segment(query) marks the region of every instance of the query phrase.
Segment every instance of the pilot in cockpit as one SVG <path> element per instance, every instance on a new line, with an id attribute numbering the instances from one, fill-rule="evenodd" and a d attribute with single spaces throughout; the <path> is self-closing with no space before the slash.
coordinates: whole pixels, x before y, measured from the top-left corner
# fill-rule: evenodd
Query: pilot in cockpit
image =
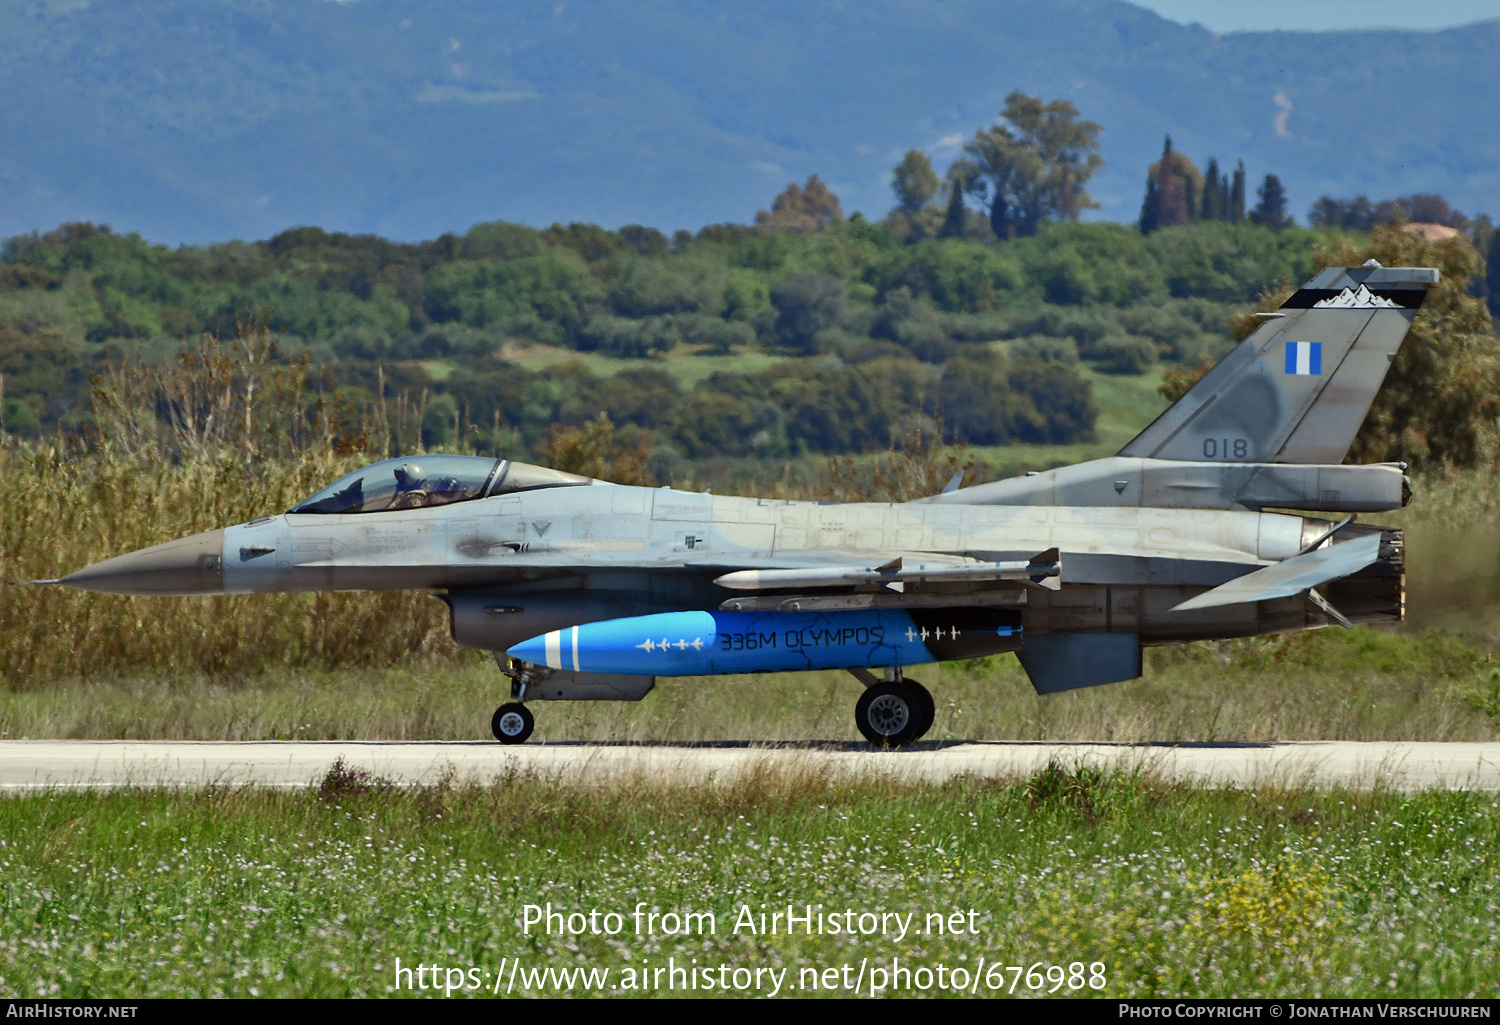
<path id="1" fill-rule="evenodd" d="M 396 467 L 393 472 L 396 482 L 395 492 L 389 507 L 395 509 L 418 507 L 426 504 L 426 483 L 425 474 L 420 464 L 410 462 Z"/>
<path id="2" fill-rule="evenodd" d="M 462 500 L 472 495 L 471 491 L 464 486 L 462 482 L 452 475 L 442 475 L 428 489 L 429 495 L 433 504 L 440 505 Z"/>

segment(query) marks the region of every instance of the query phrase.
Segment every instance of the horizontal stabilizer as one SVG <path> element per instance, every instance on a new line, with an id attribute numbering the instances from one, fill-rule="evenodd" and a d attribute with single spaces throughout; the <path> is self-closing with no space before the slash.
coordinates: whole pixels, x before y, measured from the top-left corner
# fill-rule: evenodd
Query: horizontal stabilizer
<path id="1" fill-rule="evenodd" d="M 1350 576 L 1380 559 L 1381 535 L 1372 534 L 1353 541 L 1336 544 L 1265 567 L 1220 585 L 1174 607 L 1172 611 L 1185 611 L 1227 605 L 1254 602 L 1298 595 L 1327 582 Z"/>

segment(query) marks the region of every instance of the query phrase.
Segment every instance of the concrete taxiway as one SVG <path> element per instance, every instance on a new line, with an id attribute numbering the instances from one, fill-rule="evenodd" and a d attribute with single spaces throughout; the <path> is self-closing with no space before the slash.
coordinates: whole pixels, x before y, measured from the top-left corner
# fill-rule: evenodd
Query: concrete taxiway
<path id="1" fill-rule="evenodd" d="M 317 784 L 337 759 L 398 783 L 429 783 L 447 777 L 463 781 L 554 779 L 585 784 L 646 776 L 688 782 L 727 781 L 747 772 L 769 770 L 936 781 L 962 776 L 999 778 L 1024 777 L 1054 761 L 1067 768 L 1081 765 L 1144 771 L 1160 777 L 1210 785 L 1335 785 L 1357 788 L 1500 790 L 1500 743 L 1342 742 L 1215 744 L 927 743 L 896 752 L 878 752 L 857 744 L 759 746 L 746 744 L 533 744 L 511 747 L 479 742 L 215 742 L 22 740 L 0 742 L 0 792 L 83 788 L 241 786 L 299 787 Z"/>

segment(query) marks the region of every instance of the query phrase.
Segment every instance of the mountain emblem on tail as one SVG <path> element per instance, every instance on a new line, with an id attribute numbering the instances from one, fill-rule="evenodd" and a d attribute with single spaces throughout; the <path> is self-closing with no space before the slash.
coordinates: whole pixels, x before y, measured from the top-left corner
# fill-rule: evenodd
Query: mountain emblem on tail
<path id="1" fill-rule="evenodd" d="M 1336 296 L 1321 300 L 1313 304 L 1315 308 L 1400 308 L 1400 304 L 1390 299 L 1380 297 L 1371 292 L 1363 283 L 1355 289 L 1346 287 Z"/>

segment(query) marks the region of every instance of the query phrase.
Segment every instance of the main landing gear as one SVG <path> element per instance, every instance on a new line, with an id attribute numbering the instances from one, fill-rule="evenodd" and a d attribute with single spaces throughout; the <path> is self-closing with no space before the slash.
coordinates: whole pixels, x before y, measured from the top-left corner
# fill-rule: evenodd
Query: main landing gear
<path id="1" fill-rule="evenodd" d="M 855 705 L 856 724 L 862 735 L 873 745 L 880 747 L 900 747 L 914 742 L 931 730 L 935 717 L 935 702 L 929 691 L 916 680 L 904 678 L 901 669 L 886 670 L 886 679 L 880 680 L 864 668 L 850 668 L 850 672 L 867 686 Z"/>
<path id="2" fill-rule="evenodd" d="M 526 673 L 518 669 L 521 664 L 497 654 L 496 659 L 502 670 L 511 677 L 511 701 L 501 705 L 495 712 L 491 721 L 492 733 L 499 742 L 507 745 L 524 743 L 532 734 L 535 724 L 534 716 L 523 703 L 529 680 Z"/>

